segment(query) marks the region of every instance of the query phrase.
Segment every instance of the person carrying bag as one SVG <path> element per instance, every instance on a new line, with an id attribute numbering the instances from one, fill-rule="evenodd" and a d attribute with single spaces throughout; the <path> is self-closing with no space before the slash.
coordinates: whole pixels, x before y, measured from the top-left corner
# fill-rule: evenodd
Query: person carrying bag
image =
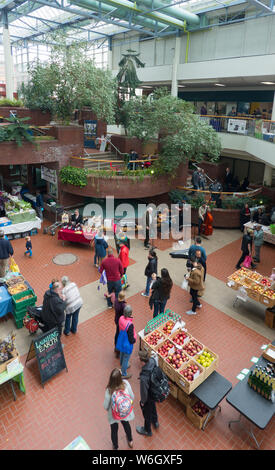
<path id="1" fill-rule="evenodd" d="M 116 349 L 120 352 L 120 364 L 123 378 L 131 378 L 131 375 L 127 375 L 127 369 L 131 366 L 128 363 L 133 350 L 133 346 L 136 341 L 137 337 L 133 323 L 132 310 L 131 305 L 126 305 L 124 309 L 123 314 L 119 319 L 119 333 L 116 345 Z"/>

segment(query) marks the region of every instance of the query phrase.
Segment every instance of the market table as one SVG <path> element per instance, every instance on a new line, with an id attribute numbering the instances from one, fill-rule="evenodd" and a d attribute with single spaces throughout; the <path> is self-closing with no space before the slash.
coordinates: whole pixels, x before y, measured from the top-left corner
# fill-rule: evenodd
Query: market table
<path id="1" fill-rule="evenodd" d="M 14 381 L 18 382 L 19 388 L 23 393 L 26 393 L 24 378 L 23 372 L 24 366 L 20 363 L 16 370 L 15 370 L 11 372 L 5 371 L 0 374 L 0 385 L 4 384 L 5 383 L 10 383 L 12 390 L 14 398 L 14 402 L 16 399 L 16 393 L 14 389 L 13 382 Z"/>
<path id="2" fill-rule="evenodd" d="M 66 229 L 60 229 L 58 232 L 58 240 L 74 242 L 75 243 L 90 244 L 91 240 L 93 240 L 95 233 L 90 232 L 90 233 L 85 232 L 85 236 L 83 232 L 79 233 L 76 232 L 72 230 Z"/>
<path id="3" fill-rule="evenodd" d="M 270 228 L 270 226 L 266 226 L 258 223 L 252 222 L 248 222 L 244 224 L 244 226 L 253 230 L 255 226 L 260 225 L 263 231 L 263 236 L 264 242 L 275 244 L 275 234 L 272 234 Z"/>
<path id="4" fill-rule="evenodd" d="M 212 415 L 214 415 L 217 408 L 221 409 L 219 404 L 232 388 L 232 383 L 216 371 L 214 370 L 208 378 L 203 382 L 193 391 L 193 395 L 206 405 L 209 410 L 207 417 L 203 425 L 202 430 L 204 430 L 208 422 Z"/>
<path id="5" fill-rule="evenodd" d="M 37 217 L 33 220 L 27 221 L 9 225 L 0 228 L 4 231 L 5 235 L 22 233 L 29 232 L 35 228 L 37 229 L 41 229 L 41 222 L 40 218 Z"/>
<path id="6" fill-rule="evenodd" d="M 260 448 L 260 444 L 257 440 L 253 432 L 252 428 L 248 429 L 241 422 L 241 418 L 244 417 L 259 428 L 264 430 L 274 415 L 275 411 L 275 404 L 261 396 L 261 395 L 252 389 L 248 384 L 249 373 L 232 389 L 232 391 L 226 396 L 226 401 L 239 412 L 239 420 L 230 420 L 228 424 L 230 428 L 232 423 L 239 423 L 254 440 L 258 448 Z M 249 371 L 253 370 L 256 366 L 265 366 L 268 361 L 261 356 L 256 364 L 251 367 Z M 275 340 L 271 343 L 275 346 Z"/>
<path id="7" fill-rule="evenodd" d="M 12 297 L 11 296 L 5 286 L 1 286 L 0 289 L 0 317 L 2 317 L 9 313 L 12 313 L 13 311 Z"/>

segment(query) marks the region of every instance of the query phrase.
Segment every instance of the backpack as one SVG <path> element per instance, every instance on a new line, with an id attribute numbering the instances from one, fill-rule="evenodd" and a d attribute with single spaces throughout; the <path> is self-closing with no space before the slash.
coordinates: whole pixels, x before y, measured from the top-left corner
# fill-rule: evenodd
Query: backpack
<path id="1" fill-rule="evenodd" d="M 169 393 L 169 384 L 167 376 L 164 373 L 160 367 L 156 365 L 152 371 L 150 379 L 150 386 L 149 390 L 150 396 L 154 401 L 158 402 L 162 402 L 168 397 Z"/>
<path id="2" fill-rule="evenodd" d="M 133 403 L 131 398 L 125 391 L 121 390 L 116 390 L 118 391 L 114 391 L 111 397 L 111 403 L 112 415 L 115 420 L 123 420 L 129 416 L 133 409 Z"/>

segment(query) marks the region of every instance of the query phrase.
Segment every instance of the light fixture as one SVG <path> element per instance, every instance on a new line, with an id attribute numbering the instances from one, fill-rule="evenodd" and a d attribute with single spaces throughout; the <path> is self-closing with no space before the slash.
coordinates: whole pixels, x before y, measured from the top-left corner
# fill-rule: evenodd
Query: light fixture
<path id="1" fill-rule="evenodd" d="M 215 86 L 217 86 L 224 87 L 225 85 L 224 84 L 216 83 L 215 82 Z"/>
<path id="2" fill-rule="evenodd" d="M 178 85 L 178 87 L 187 87 L 184 85 Z"/>
<path id="3" fill-rule="evenodd" d="M 263 83 L 261 84 L 270 85 L 275 85 L 275 82 L 264 81 L 260 83 Z"/>

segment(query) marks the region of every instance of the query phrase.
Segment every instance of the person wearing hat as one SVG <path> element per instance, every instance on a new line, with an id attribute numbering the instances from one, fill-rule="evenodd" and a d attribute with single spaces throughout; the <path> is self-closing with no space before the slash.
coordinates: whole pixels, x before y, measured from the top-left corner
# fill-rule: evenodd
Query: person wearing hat
<path id="1" fill-rule="evenodd" d="M 119 332 L 126 330 L 129 342 L 132 346 L 136 341 L 137 337 L 134 326 L 133 321 L 132 307 L 130 305 L 126 305 L 123 311 L 123 315 L 120 316 L 118 324 L 119 326 Z M 131 354 L 120 351 L 120 363 L 122 375 L 122 379 L 127 379 L 131 378 L 132 374 L 127 374 L 127 370 L 130 366 L 129 361 Z"/>
<path id="2" fill-rule="evenodd" d="M 0 230 L 0 276 L 1 278 L 5 277 L 7 270 L 8 272 L 9 266 L 9 258 L 13 255 L 14 251 L 12 246 L 9 240 L 5 238 L 5 234 L 3 230 Z"/>
<path id="3" fill-rule="evenodd" d="M 156 430 L 159 427 L 157 411 L 155 402 L 150 396 L 150 385 L 151 375 L 154 368 L 157 365 L 155 359 L 151 355 L 151 351 L 142 350 L 138 352 L 140 360 L 144 363 L 139 377 L 140 383 L 140 404 L 144 419 L 144 426 L 136 426 L 136 431 L 140 434 L 147 436 L 152 436 L 152 432 L 151 428 L 152 424 Z"/>

